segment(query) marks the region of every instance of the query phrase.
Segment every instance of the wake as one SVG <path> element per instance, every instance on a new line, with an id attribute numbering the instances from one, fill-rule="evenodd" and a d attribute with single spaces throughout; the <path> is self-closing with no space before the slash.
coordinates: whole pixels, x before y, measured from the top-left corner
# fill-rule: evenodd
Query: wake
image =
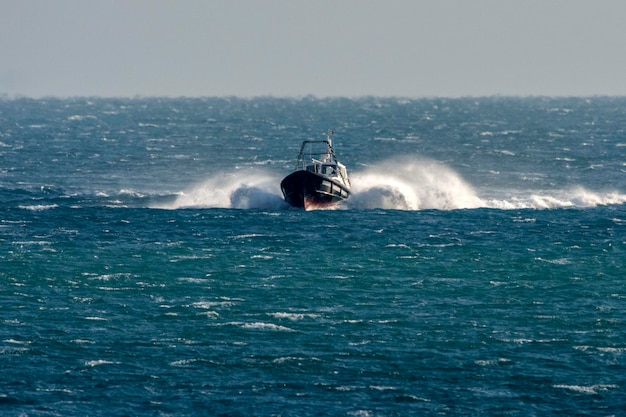
<path id="1" fill-rule="evenodd" d="M 267 209 L 274 210 L 286 208 L 287 204 L 283 199 L 279 186 L 280 178 L 265 171 L 249 169 L 249 170 L 226 173 L 212 177 L 203 182 L 180 193 L 173 203 L 162 204 L 154 207 L 168 209 L 191 208 L 222 208 L 245 209 Z"/>
<path id="2" fill-rule="evenodd" d="M 492 199 L 485 201 L 485 207 L 508 210 L 529 208 L 536 209 L 580 208 L 588 208 L 600 206 L 623 204 L 626 203 L 626 194 L 622 194 L 614 191 L 604 192 L 595 192 L 582 187 L 573 187 L 567 189 L 541 193 L 529 192 L 527 195 L 513 196 L 506 199 Z"/>
<path id="3" fill-rule="evenodd" d="M 492 194 L 504 197 L 482 198 L 456 171 L 437 161 L 411 158 L 395 158 L 351 173 L 352 196 L 336 208 L 341 209 L 366 209 L 423 210 L 429 209 L 444 210 L 486 208 L 509 210 L 516 209 L 550 209 L 574 207 L 592 207 L 626 203 L 626 195 L 614 191 L 596 192 L 580 187 L 546 191 L 497 190 Z M 214 176 L 201 183 L 179 193 L 173 202 L 160 204 L 153 207 L 168 209 L 191 208 L 222 208 L 280 210 L 291 208 L 283 199 L 279 184 L 286 173 L 279 174 L 255 168 L 251 168 Z"/>
<path id="4" fill-rule="evenodd" d="M 446 210 L 466 208 L 477 208 L 483 205 L 482 200 L 477 196 L 472 187 L 461 178 L 456 172 L 442 164 L 435 161 L 397 158 L 368 168 L 362 172 L 357 172 L 352 175 L 353 194 L 350 199 L 346 201 L 348 207 L 358 209 L 372 209 L 376 208 L 406 210 L 437 209 Z"/>

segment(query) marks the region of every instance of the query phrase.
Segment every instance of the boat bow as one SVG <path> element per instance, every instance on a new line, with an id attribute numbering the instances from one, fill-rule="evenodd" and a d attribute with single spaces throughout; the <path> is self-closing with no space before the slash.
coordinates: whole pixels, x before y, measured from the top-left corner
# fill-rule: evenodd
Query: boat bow
<path id="1" fill-rule="evenodd" d="M 286 202 L 295 207 L 308 209 L 317 208 L 324 208 L 335 205 L 349 197 L 351 188 L 346 167 L 337 160 L 332 144 L 332 136 L 334 132 L 329 132 L 325 140 L 307 140 L 302 143 L 295 167 L 293 172 L 284 178 L 281 183 L 281 188 Z"/>

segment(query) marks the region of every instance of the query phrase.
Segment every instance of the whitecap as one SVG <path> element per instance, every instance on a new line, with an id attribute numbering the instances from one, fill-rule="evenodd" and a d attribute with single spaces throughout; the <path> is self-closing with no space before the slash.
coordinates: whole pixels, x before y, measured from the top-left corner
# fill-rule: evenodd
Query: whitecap
<path id="1" fill-rule="evenodd" d="M 234 303 L 230 301 L 202 301 L 198 302 L 195 302 L 191 304 L 195 308 L 209 310 L 213 309 L 215 307 L 229 307 L 233 305 L 234 305 Z"/>
<path id="2" fill-rule="evenodd" d="M 23 345 L 27 345 L 32 343 L 32 341 L 22 341 L 14 339 L 6 339 L 2 342 L 13 344 Z"/>
<path id="3" fill-rule="evenodd" d="M 508 210 L 513 209 L 523 209 L 527 208 L 534 209 L 584 208 L 588 208 L 626 203 L 626 195 L 615 191 L 595 191 L 589 190 L 583 187 L 574 187 L 565 189 L 558 189 L 550 191 L 509 191 L 509 194 L 514 194 L 503 198 L 496 198 L 485 200 L 485 207 Z"/>
<path id="4" fill-rule="evenodd" d="M 516 156 L 515 152 L 507 150 L 498 150 L 494 152 L 501 154 L 501 155 L 510 156 Z"/>
<path id="5" fill-rule="evenodd" d="M 260 322 L 230 322 L 224 323 L 219 325 L 231 325 L 243 328 L 244 329 L 252 330 L 273 331 L 295 332 L 296 331 L 288 327 L 274 324 L 270 323 Z"/>
<path id="6" fill-rule="evenodd" d="M 83 339 L 74 339 L 70 341 L 71 343 L 80 344 L 95 344 L 96 342 L 91 340 Z"/>
<path id="7" fill-rule="evenodd" d="M 550 259 L 546 259 L 539 257 L 535 258 L 535 260 L 542 262 L 544 262 L 557 265 L 565 265 L 570 264 L 572 263 L 571 259 L 567 258 Z"/>
<path id="8" fill-rule="evenodd" d="M 26 210 L 35 211 L 43 211 L 52 209 L 60 207 L 56 204 L 41 204 L 39 205 L 19 205 L 18 208 Z"/>
<path id="9" fill-rule="evenodd" d="M 68 116 L 67 119 L 69 121 L 82 121 L 88 119 L 97 120 L 97 117 L 93 115 L 70 115 L 72 116 Z"/>
<path id="10" fill-rule="evenodd" d="M 608 353 L 622 353 L 626 351 L 626 348 L 622 347 L 598 347 L 597 350 L 601 352 Z"/>
<path id="11" fill-rule="evenodd" d="M 183 282 L 185 282 L 195 284 L 204 284 L 210 282 L 210 279 L 206 278 L 183 277 L 182 277 L 176 279 Z M 207 259 L 211 257 L 209 256 L 199 256 L 195 257 L 188 257 L 185 259 Z M 183 257 L 178 257 L 179 259 L 183 259 Z"/>
<path id="12" fill-rule="evenodd" d="M 593 395 L 597 395 L 601 391 L 607 391 L 611 389 L 615 389 L 618 388 L 617 385 L 611 384 L 598 384 L 587 386 L 579 385 L 575 385 L 557 384 L 552 387 L 559 389 L 564 389 L 574 391 L 579 393 Z"/>
<path id="13" fill-rule="evenodd" d="M 308 361 L 322 361 L 318 358 L 312 357 L 311 358 L 303 357 L 296 357 L 288 356 L 286 357 L 281 357 L 277 358 L 272 361 L 274 363 L 282 363 L 295 361 L 299 362 Z"/>
<path id="14" fill-rule="evenodd" d="M 184 367 L 193 364 L 193 363 L 201 361 L 201 359 L 182 359 L 184 360 L 179 360 L 170 362 L 170 366 L 179 367 Z"/>
<path id="15" fill-rule="evenodd" d="M 294 321 L 302 320 L 306 318 L 319 318 L 318 314 L 307 313 L 309 314 L 301 313 L 278 312 L 276 313 L 268 313 L 268 315 L 278 319 L 286 319 Z"/>
<path id="16" fill-rule="evenodd" d="M 90 360 L 92 361 L 87 361 L 85 362 L 85 366 L 92 367 L 103 365 L 112 364 L 119 364 L 119 362 L 115 362 L 106 360 Z"/>
<path id="17" fill-rule="evenodd" d="M 397 388 L 392 386 L 386 386 L 370 385 L 369 388 L 373 390 L 380 391 L 393 391 L 397 390 Z"/>
<path id="18" fill-rule="evenodd" d="M 511 361 L 511 360 L 504 358 L 497 358 L 499 359 L 481 360 L 476 360 L 474 363 L 479 366 L 490 366 L 499 365 L 512 362 Z"/>
<path id="19" fill-rule="evenodd" d="M 246 329 L 262 330 L 277 331 L 294 332 L 296 331 L 288 327 L 274 324 L 270 323 L 258 322 L 252 323 L 242 323 L 241 326 Z"/>

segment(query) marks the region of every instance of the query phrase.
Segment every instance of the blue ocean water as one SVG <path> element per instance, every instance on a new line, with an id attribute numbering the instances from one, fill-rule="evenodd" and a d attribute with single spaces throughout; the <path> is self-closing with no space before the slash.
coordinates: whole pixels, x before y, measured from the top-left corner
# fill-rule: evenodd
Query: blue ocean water
<path id="1" fill-rule="evenodd" d="M 501 98 L 427 99 L 306 97 L 295 99 L 264 98 L 0 99 L 0 414 L 10 416 L 126 415 L 149 416 L 328 416 L 470 415 L 475 416 L 619 416 L 626 410 L 626 98 Z M 302 211 L 287 207 L 280 196 L 279 181 L 292 170 L 301 140 L 322 136 L 327 129 L 335 129 L 336 155 L 350 170 L 354 195 L 336 210 Z"/>

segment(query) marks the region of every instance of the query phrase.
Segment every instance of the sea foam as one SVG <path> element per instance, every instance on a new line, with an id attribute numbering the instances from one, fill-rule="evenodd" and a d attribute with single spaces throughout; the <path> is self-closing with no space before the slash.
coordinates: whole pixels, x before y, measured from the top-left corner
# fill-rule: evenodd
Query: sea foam
<path id="1" fill-rule="evenodd" d="M 247 170 L 228 172 L 214 176 L 180 193 L 176 199 L 171 203 L 161 205 L 157 208 L 173 209 L 194 207 L 199 208 L 224 208 L 247 209 L 279 209 L 286 206 L 279 190 L 280 178 L 259 169 L 252 168 Z"/>
<path id="2" fill-rule="evenodd" d="M 613 191 L 593 191 L 580 186 L 553 190 L 517 190 L 513 188 L 502 190 L 489 190 L 490 198 L 481 197 L 472 185 L 453 169 L 436 160 L 398 157 L 351 172 L 352 195 L 339 208 L 348 209 L 443 210 L 489 208 L 506 210 L 531 209 L 583 208 L 626 203 L 626 195 Z M 289 207 L 284 201 L 279 187 L 283 173 L 270 172 L 257 167 L 251 167 L 213 176 L 179 193 L 173 202 L 158 205 L 153 207 L 167 209 L 190 208 L 221 208 L 281 210 Z"/>
<path id="3" fill-rule="evenodd" d="M 352 176 L 353 194 L 347 205 L 352 208 L 374 208 L 407 210 L 476 208 L 482 206 L 483 202 L 476 194 L 473 188 L 456 172 L 442 163 L 431 160 L 422 160 L 406 158 L 395 158 L 356 172 Z"/>
<path id="4" fill-rule="evenodd" d="M 506 198 L 497 198 L 485 200 L 484 205 L 485 207 L 508 210 L 513 209 L 523 209 L 527 208 L 534 209 L 582 208 L 587 208 L 608 205 L 621 204 L 626 203 L 626 194 L 622 194 L 614 191 L 593 191 L 581 186 L 577 186 L 563 189 L 547 190 L 536 191 L 538 190 L 516 191 L 510 192 Z"/>

